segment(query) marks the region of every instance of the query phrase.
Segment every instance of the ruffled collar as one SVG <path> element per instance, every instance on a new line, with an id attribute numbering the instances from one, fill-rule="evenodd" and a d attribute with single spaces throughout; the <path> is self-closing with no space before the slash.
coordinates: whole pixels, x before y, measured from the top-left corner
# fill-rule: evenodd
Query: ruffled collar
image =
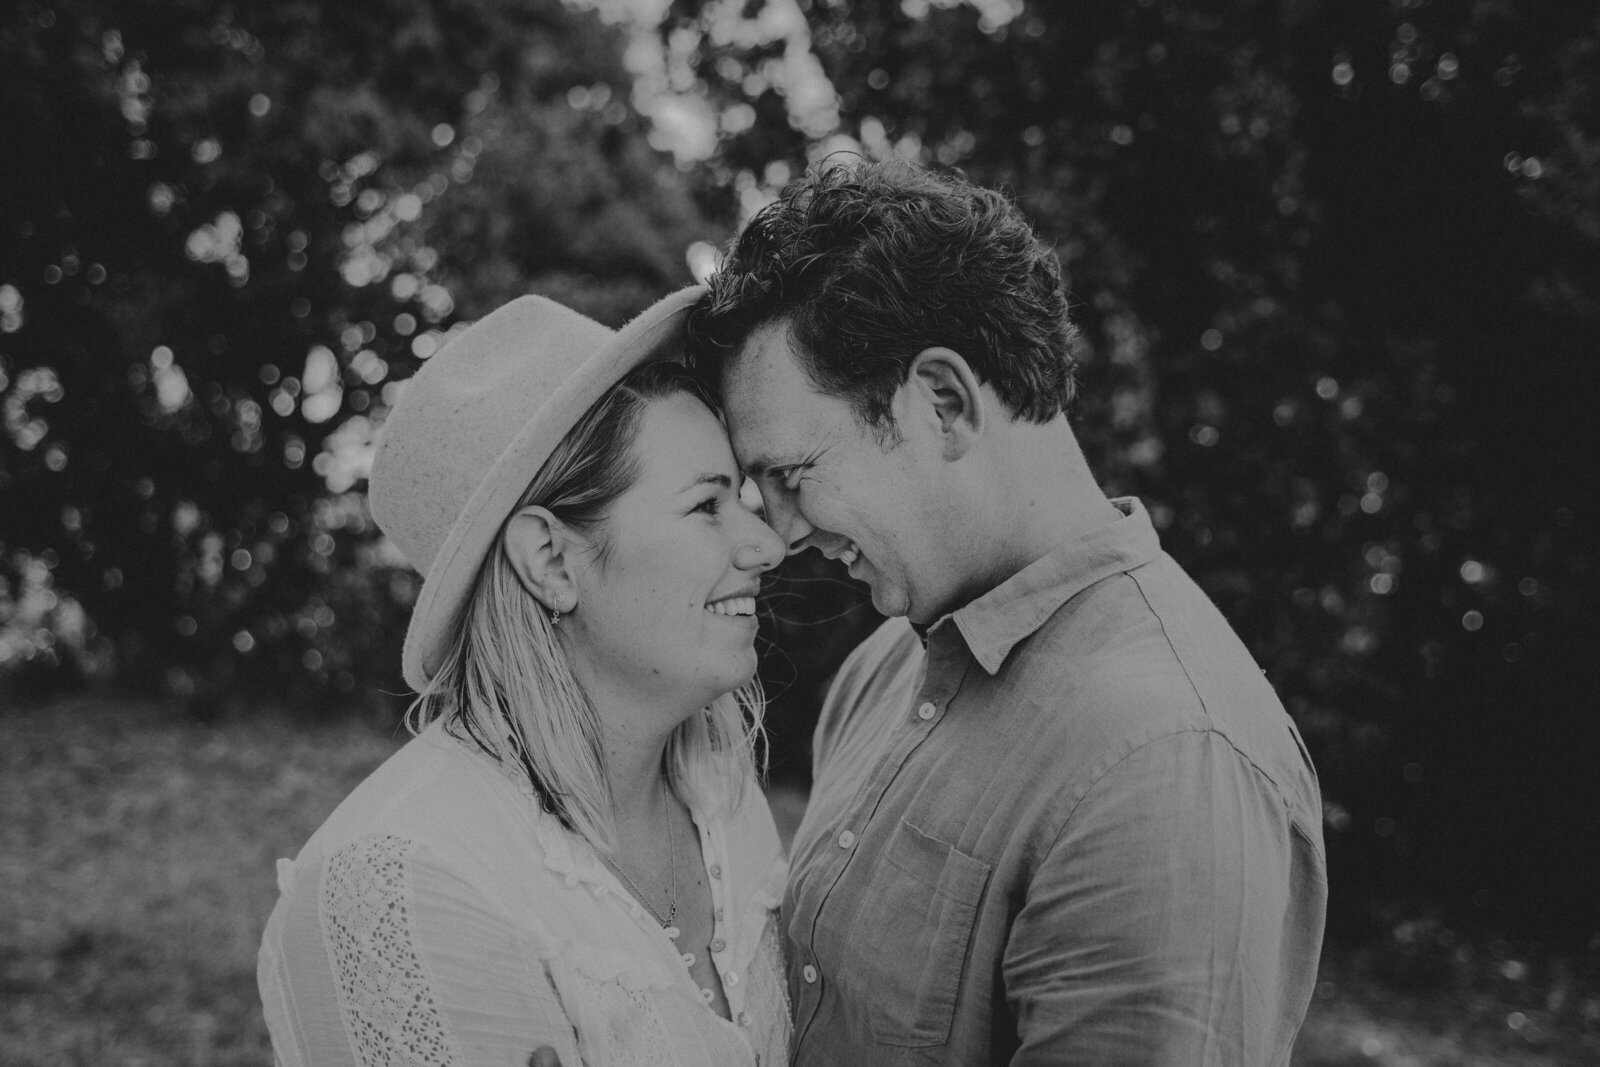
<path id="1" fill-rule="evenodd" d="M 678 966 L 644 966 L 639 954 L 572 940 L 550 931 L 550 947 L 591 977 L 600 980 L 619 980 L 633 987 L 660 988 L 684 981 L 688 966 L 673 940 L 677 929 L 664 929 L 614 874 L 587 839 L 563 826 L 558 818 L 547 810 L 520 766 L 493 758 L 469 738 L 461 738 L 436 720 L 421 734 L 468 757 L 515 791 L 530 820 L 540 863 L 568 889 L 583 891 L 599 902 L 612 902 L 625 911 L 651 942 L 665 951 L 653 954 L 652 963 L 663 964 L 669 959 Z M 728 943 L 728 967 L 743 974 L 759 950 L 766 925 L 781 901 L 788 866 L 772 834 L 767 842 L 750 830 L 750 812 L 738 811 L 733 818 L 689 805 L 689 811 L 698 832 L 704 865 L 712 880 L 714 906 L 725 911 L 719 934 Z M 744 807 L 762 802 L 758 787 L 750 781 Z"/>

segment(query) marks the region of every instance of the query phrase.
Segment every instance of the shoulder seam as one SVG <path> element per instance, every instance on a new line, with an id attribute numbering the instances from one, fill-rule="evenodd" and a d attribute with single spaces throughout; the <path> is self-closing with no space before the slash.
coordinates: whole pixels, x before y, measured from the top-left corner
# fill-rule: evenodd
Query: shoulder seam
<path id="1" fill-rule="evenodd" d="M 1296 825 L 1293 818 L 1294 804 L 1279 782 L 1233 742 L 1232 738 L 1207 717 L 1209 721 L 1204 725 L 1168 727 L 1132 743 L 1121 755 L 1090 775 L 1072 790 L 1075 796 L 1051 839 L 1047 852 L 1055 849 L 1083 801 L 1094 788 L 1119 766 L 1144 749 L 1160 741 L 1188 734 L 1205 734 L 1219 738 L 1245 765 L 1271 785 L 1274 793 L 1291 817 L 1291 826 Z"/>

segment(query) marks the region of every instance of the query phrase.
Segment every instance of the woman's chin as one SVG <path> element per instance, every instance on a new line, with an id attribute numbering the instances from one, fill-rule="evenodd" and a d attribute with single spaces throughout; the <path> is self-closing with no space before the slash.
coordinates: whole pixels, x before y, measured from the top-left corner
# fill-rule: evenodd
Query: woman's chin
<path id="1" fill-rule="evenodd" d="M 735 666 L 731 665 L 729 670 L 720 676 L 719 680 L 725 685 L 716 696 L 720 696 L 733 692 L 751 683 L 756 677 L 758 666 L 757 656 L 752 642 L 744 658 L 744 662 Z"/>

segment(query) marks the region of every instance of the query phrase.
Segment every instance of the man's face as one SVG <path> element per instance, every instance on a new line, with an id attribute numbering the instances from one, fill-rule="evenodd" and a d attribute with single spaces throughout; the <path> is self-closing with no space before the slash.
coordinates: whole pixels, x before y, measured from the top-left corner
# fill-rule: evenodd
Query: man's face
<path id="1" fill-rule="evenodd" d="M 957 605 L 948 603 L 953 581 L 950 557 L 938 547 L 943 528 L 937 447 L 930 448 L 925 429 L 912 421 L 901 440 L 884 445 L 857 417 L 847 402 L 816 391 L 794 351 L 785 324 L 771 323 L 758 329 L 723 373 L 723 393 L 730 436 L 738 462 L 759 487 L 768 520 L 792 554 L 814 546 L 830 559 L 843 559 L 852 577 L 868 583 L 875 609 L 886 616 L 908 616 L 913 622 L 931 622 Z"/>

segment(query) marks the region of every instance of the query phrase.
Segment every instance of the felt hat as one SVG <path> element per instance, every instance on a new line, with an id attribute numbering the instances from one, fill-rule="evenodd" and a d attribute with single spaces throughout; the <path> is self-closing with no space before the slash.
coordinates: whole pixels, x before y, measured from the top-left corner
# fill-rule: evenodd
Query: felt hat
<path id="1" fill-rule="evenodd" d="M 464 612 L 480 568 L 511 510 L 556 447 L 586 411 L 613 385 L 637 366 L 656 359 L 678 358 L 685 314 L 704 290 L 695 285 L 666 296 L 617 332 L 549 299 L 524 295 L 487 315 L 447 342 L 408 382 L 380 431 L 369 482 L 369 505 L 377 524 L 424 579 L 406 633 L 402 663 L 405 680 L 419 691 L 437 672 Z"/>

